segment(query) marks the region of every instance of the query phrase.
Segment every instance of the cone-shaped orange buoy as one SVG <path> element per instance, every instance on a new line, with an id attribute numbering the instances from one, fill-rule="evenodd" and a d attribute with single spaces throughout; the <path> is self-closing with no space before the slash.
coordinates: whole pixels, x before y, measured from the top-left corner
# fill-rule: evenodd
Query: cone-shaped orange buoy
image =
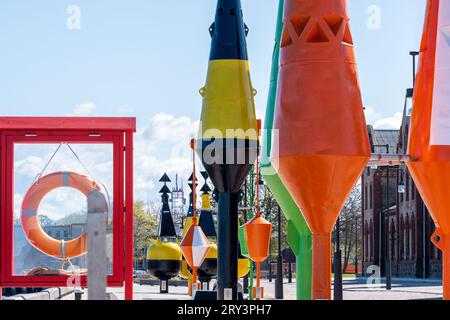
<path id="1" fill-rule="evenodd" d="M 256 186 L 256 197 L 255 201 L 256 209 L 256 215 L 249 222 L 244 225 L 245 235 L 247 242 L 248 257 L 256 263 L 256 287 L 252 288 L 253 292 L 252 293 L 257 300 L 263 298 L 263 288 L 260 287 L 260 265 L 269 255 L 270 240 L 272 228 L 272 224 L 263 218 L 261 217 L 259 197 L 259 190 L 258 190 L 260 178 L 259 165 L 259 157 L 256 158 L 256 176 L 255 180 Z"/>
<path id="2" fill-rule="evenodd" d="M 450 21 L 450 0 L 428 0 L 426 18 L 421 48 L 420 66 L 414 90 L 414 97 L 408 154 L 414 159 L 408 163 L 409 170 L 425 203 L 429 210 L 437 227 L 436 233 L 431 237 L 433 242 L 443 253 L 443 281 L 444 299 L 450 300 L 450 208 L 449 195 L 450 173 L 450 79 Z"/>
<path id="3" fill-rule="evenodd" d="M 274 126 L 274 138 L 271 157 L 272 162 L 280 177 L 304 215 L 313 235 L 312 299 L 331 299 L 331 231 L 348 195 L 360 176 L 370 157 L 370 149 L 363 110 L 351 36 L 345 0 L 286 0 L 283 20 L 284 24 L 280 53 L 280 67 Z"/>
<path id="4" fill-rule="evenodd" d="M 263 288 L 260 287 L 260 264 L 268 258 L 269 254 L 270 240 L 272 228 L 272 224 L 257 214 L 253 219 L 244 225 L 247 242 L 248 250 L 248 254 L 251 260 L 253 260 L 256 264 L 256 272 L 257 280 L 256 287 L 253 288 L 253 296 L 258 300 L 263 298 Z"/>
<path id="5" fill-rule="evenodd" d="M 248 253 L 250 258 L 255 262 L 263 262 L 268 258 L 269 254 L 270 239 L 272 228 L 272 224 L 263 218 L 259 216 L 255 216 L 252 220 L 245 224 L 245 229 L 248 248 Z"/>

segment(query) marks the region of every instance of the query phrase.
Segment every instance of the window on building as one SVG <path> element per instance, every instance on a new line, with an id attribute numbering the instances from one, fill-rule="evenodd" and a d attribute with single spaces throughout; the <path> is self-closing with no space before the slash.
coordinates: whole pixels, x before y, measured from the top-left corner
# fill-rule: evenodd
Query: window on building
<path id="1" fill-rule="evenodd" d="M 365 222 L 364 227 L 364 253 L 365 261 L 368 261 L 369 259 L 369 248 L 368 244 L 369 240 L 369 236 L 368 236 L 370 231 L 369 231 L 368 227 L 367 222 Z"/>
<path id="2" fill-rule="evenodd" d="M 394 221 L 391 221 L 390 230 L 390 247 L 391 261 L 397 260 L 396 259 L 395 241 L 396 237 L 395 232 L 396 232 L 395 228 L 395 224 Z"/>
<path id="3" fill-rule="evenodd" d="M 374 255 L 374 239 L 375 233 L 373 221 L 371 219 L 370 224 L 370 256 L 372 261 L 373 261 L 375 256 Z"/>
<path id="4" fill-rule="evenodd" d="M 405 186 L 406 192 L 405 190 L 406 197 L 406 201 L 409 201 L 410 195 L 410 179 L 409 174 L 407 171 L 405 174 L 406 178 L 405 179 Z"/>
<path id="5" fill-rule="evenodd" d="M 414 259 L 416 255 L 416 232 L 415 219 L 413 214 L 410 219 L 411 233 L 411 259 Z"/>
<path id="6" fill-rule="evenodd" d="M 404 174 L 403 170 L 400 171 L 399 180 L 399 185 L 405 186 L 404 185 Z M 405 201 L 404 200 L 404 192 L 401 192 L 399 196 L 400 203 L 401 202 Z"/>
<path id="7" fill-rule="evenodd" d="M 369 208 L 373 208 L 373 187 L 371 183 L 370 185 L 369 200 Z"/>
<path id="8" fill-rule="evenodd" d="M 364 207 L 367 211 L 368 207 L 368 191 L 367 184 L 366 182 L 364 189 Z"/>
<path id="9" fill-rule="evenodd" d="M 407 213 L 406 217 L 405 234 L 405 259 L 408 260 L 410 259 L 410 222 Z"/>
<path id="10" fill-rule="evenodd" d="M 404 227 L 404 223 L 403 214 L 400 219 L 400 235 L 399 251 L 400 255 L 399 256 L 400 260 L 403 260 L 404 258 L 404 234 L 405 232 Z"/>

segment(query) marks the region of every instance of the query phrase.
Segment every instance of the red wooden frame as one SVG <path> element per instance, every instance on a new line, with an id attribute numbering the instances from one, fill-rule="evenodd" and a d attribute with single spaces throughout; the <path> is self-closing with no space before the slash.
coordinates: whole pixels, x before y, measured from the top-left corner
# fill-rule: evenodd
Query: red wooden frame
<path id="1" fill-rule="evenodd" d="M 88 117 L 84 118 L 62 117 L 0 117 L 0 254 L 0 287 L 62 287 L 67 286 L 68 276 L 25 276 L 13 274 L 13 242 L 14 238 L 13 221 L 13 196 L 14 144 L 27 143 L 54 143 L 63 142 L 93 144 L 113 144 L 113 196 L 114 200 L 113 209 L 113 274 L 107 277 L 108 286 L 125 286 L 125 298 L 130 301 L 133 296 L 133 257 L 134 253 L 133 238 L 133 135 L 136 130 L 136 118 L 122 118 Z M 81 279 L 81 286 L 87 286 L 86 278 L 84 275 Z"/>

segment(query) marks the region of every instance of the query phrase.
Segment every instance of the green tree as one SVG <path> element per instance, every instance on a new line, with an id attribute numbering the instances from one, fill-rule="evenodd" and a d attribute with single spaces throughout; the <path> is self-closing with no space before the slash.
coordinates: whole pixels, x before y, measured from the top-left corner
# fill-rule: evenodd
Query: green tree
<path id="1" fill-rule="evenodd" d="M 63 225 L 82 224 L 86 224 L 87 220 L 86 212 L 79 211 L 81 212 L 75 212 L 68 215 L 55 221 L 53 225 Z"/>
<path id="2" fill-rule="evenodd" d="M 46 227 L 55 225 L 55 221 L 52 220 L 52 219 L 45 215 L 39 215 L 38 218 L 40 223 L 42 227 Z"/>
<path id="3" fill-rule="evenodd" d="M 361 251 L 360 229 L 361 223 L 361 193 L 360 184 L 353 189 L 340 214 L 340 243 L 343 261 L 343 269 L 344 273 L 347 272 L 348 265 L 353 263 L 355 257 L 358 256 Z M 333 243 L 335 238 L 335 229 L 333 235 Z M 358 244 L 356 248 L 356 240 L 358 237 Z"/>
<path id="4" fill-rule="evenodd" d="M 145 205 L 143 201 L 135 201 L 134 206 L 134 233 L 135 255 L 138 260 L 144 258 L 145 249 L 154 243 L 154 238 L 157 233 L 157 221 L 155 215 L 150 214 Z"/>

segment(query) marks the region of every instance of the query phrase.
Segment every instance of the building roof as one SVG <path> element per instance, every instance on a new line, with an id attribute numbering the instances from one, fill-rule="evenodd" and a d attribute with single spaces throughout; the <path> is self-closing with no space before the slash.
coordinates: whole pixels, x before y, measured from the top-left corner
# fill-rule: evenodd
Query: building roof
<path id="1" fill-rule="evenodd" d="M 383 154 L 387 153 L 387 144 L 389 147 L 389 153 L 393 154 L 397 153 L 397 150 L 399 139 L 400 130 L 381 130 L 375 129 L 369 125 L 368 127 L 368 131 L 371 148 L 372 153 L 383 153 Z"/>

